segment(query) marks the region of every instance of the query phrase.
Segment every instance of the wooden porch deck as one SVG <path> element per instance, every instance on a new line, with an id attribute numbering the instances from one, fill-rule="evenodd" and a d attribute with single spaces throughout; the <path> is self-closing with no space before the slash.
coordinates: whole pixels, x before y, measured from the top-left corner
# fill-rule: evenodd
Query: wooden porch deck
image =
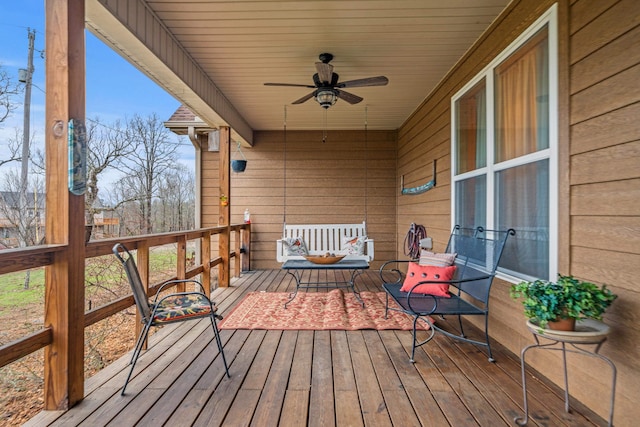
<path id="1" fill-rule="evenodd" d="M 141 356 L 124 398 L 119 393 L 127 372 L 130 352 L 85 382 L 85 400 L 67 412 L 42 412 L 26 424 L 36 426 L 224 425 L 287 426 L 514 426 L 514 416 L 523 415 L 519 357 L 494 342 L 495 363 L 489 363 L 484 350 L 439 335 L 417 352 L 415 365 L 409 363 L 410 331 L 303 331 L 223 330 L 221 334 L 232 378 L 224 377 L 221 361 L 208 322 L 181 322 L 163 328 L 151 338 L 149 349 Z M 528 381 L 531 426 L 583 426 L 606 425 L 605 421 L 586 408 L 572 401 L 572 414 L 565 413 L 562 390 L 532 375 Z M 289 276 L 278 270 L 247 272 L 228 288 L 215 290 L 214 299 L 225 314 L 250 290 L 286 291 L 295 286 Z M 358 279 L 359 290 L 379 290 L 376 271 L 369 271 Z"/>

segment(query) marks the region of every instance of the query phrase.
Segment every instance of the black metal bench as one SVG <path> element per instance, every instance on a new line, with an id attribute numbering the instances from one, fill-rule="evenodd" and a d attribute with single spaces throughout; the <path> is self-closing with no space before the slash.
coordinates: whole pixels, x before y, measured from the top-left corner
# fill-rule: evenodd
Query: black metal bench
<path id="1" fill-rule="evenodd" d="M 432 339 L 436 332 L 470 343 L 487 347 L 490 362 L 494 361 L 491 351 L 488 329 L 489 297 L 491 286 L 508 236 L 515 236 L 515 230 L 509 229 L 505 231 L 489 230 L 479 227 L 474 229 L 454 226 L 445 253 L 457 253 L 455 264 L 457 268 L 454 277 L 448 281 L 421 281 L 414 285 L 409 292 L 400 291 L 406 275 L 399 269 L 401 265 L 418 260 L 395 260 L 384 263 L 381 267 L 379 273 L 383 283 L 383 289 L 387 292 L 385 317 L 389 309 L 401 311 L 413 317 L 413 342 L 410 361 L 414 362 L 415 351 L 416 347 L 424 345 Z M 465 336 L 461 317 L 465 315 L 485 316 L 484 341 L 470 339 Z M 441 285 L 448 282 L 450 298 L 412 292 L 417 286 L 426 284 L 433 285 Z M 429 316 L 445 316 L 454 315 L 458 316 L 459 334 L 452 333 L 441 328 Z M 418 340 L 417 333 L 418 320 L 424 321 L 429 327 L 427 339 Z M 393 299 L 400 308 L 389 307 L 389 296 Z"/>

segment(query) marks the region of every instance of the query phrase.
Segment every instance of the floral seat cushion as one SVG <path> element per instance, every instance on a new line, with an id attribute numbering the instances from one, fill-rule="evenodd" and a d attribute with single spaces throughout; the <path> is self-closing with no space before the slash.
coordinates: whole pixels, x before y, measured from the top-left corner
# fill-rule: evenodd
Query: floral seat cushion
<path id="1" fill-rule="evenodd" d="M 158 306 L 153 319 L 153 323 L 160 323 L 171 322 L 191 317 L 202 317 L 211 313 L 211 306 L 207 298 L 199 294 L 188 294 L 186 295 L 178 295 L 170 297 L 161 301 Z M 216 311 L 214 306 L 214 312 Z"/>

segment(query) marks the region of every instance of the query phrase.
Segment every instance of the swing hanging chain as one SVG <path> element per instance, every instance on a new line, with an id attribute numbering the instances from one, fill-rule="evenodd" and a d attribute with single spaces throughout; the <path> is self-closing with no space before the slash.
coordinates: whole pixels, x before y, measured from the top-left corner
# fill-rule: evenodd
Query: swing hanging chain
<path id="1" fill-rule="evenodd" d="M 283 199 L 283 238 L 286 237 L 286 204 L 287 192 L 286 194 L 287 186 L 286 178 L 287 166 L 287 106 L 285 104 L 284 107 L 283 138 Z"/>
<path id="2" fill-rule="evenodd" d="M 368 219 L 367 215 L 368 211 L 368 154 L 368 105 L 365 105 L 365 120 L 364 124 L 365 136 L 365 171 L 364 194 L 364 214 L 365 230 L 365 234 L 367 233 L 366 226 L 367 228 Z"/>

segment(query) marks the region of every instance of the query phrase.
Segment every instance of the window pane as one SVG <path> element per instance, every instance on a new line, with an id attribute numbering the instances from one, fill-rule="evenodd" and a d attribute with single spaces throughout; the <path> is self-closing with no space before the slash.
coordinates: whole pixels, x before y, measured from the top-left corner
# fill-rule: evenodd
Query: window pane
<path id="1" fill-rule="evenodd" d="M 475 86 L 455 103 L 456 113 L 456 157 L 457 163 L 455 171 L 459 174 L 487 166 L 486 164 L 486 87 L 484 79 Z"/>
<path id="2" fill-rule="evenodd" d="M 487 197 L 486 184 L 486 176 L 484 175 L 459 181 L 455 185 L 456 203 L 455 224 L 467 227 L 474 228 L 478 226 L 486 227 L 486 201 Z"/>
<path id="3" fill-rule="evenodd" d="M 549 161 L 544 160 L 501 171 L 496 174 L 495 188 L 496 192 L 496 224 L 498 229 L 514 228 L 517 236 L 508 240 L 500 265 L 503 268 L 534 277 L 548 280 L 549 260 Z"/>
<path id="4" fill-rule="evenodd" d="M 549 147 L 549 67 L 547 30 L 546 27 L 530 40 L 496 68 L 495 73 L 495 123 L 496 131 L 495 149 L 496 163 L 535 152 Z"/>

